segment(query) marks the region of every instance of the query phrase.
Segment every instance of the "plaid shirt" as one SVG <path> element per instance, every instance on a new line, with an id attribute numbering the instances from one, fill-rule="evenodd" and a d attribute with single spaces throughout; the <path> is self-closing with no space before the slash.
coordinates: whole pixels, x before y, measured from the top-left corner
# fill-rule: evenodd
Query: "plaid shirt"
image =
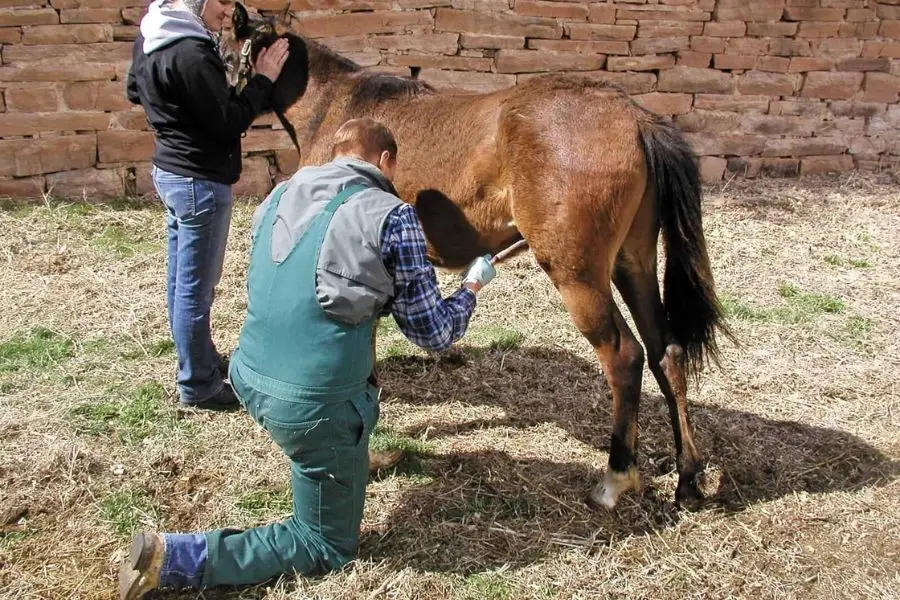
<path id="1" fill-rule="evenodd" d="M 391 212 L 387 219 L 382 237 L 381 252 L 384 265 L 394 279 L 394 298 L 382 314 L 392 313 L 400 329 L 413 343 L 427 350 L 445 350 L 464 335 L 476 303 L 476 295 L 470 290 L 461 288 L 445 299 L 441 297 L 434 269 L 426 257 L 426 241 L 414 209 L 411 205 L 404 204 Z"/>

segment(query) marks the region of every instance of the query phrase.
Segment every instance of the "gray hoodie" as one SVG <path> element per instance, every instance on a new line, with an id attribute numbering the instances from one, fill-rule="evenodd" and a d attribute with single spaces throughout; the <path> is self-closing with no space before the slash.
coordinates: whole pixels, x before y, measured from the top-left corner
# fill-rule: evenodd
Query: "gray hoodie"
<path id="1" fill-rule="evenodd" d="M 148 54 L 165 47 L 176 41 L 187 37 L 207 40 L 212 39 L 212 35 L 199 17 L 189 10 L 182 8 L 173 8 L 170 0 L 155 0 L 149 5 L 147 13 L 140 23 L 140 30 L 143 37 L 143 53 Z"/>

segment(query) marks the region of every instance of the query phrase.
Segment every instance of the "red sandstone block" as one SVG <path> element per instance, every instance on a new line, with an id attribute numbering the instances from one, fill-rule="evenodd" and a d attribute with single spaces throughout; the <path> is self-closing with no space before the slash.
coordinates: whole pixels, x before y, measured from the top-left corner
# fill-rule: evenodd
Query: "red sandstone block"
<path id="1" fill-rule="evenodd" d="M 59 96 L 56 84 L 52 83 L 38 83 L 26 84 L 10 84 L 5 91 L 5 98 L 6 110 L 10 112 L 53 112 L 59 110 Z"/>
<path id="2" fill-rule="evenodd" d="M 119 8 L 80 8 L 78 9 L 60 11 L 60 22 L 64 24 L 75 23 L 88 23 L 115 24 L 123 21 Z M 123 11 L 141 11 L 141 16 L 147 11 L 144 9 L 123 9 Z M 139 24 L 139 19 L 133 23 Z"/>
<path id="3" fill-rule="evenodd" d="M 677 65 L 682 66 L 701 68 L 709 68 L 712 57 L 712 54 L 692 51 L 680 51 L 678 54 Z"/>
<path id="4" fill-rule="evenodd" d="M 696 36 L 690 39 L 690 49 L 696 52 L 717 54 L 726 52 L 727 47 L 727 43 L 725 39 L 702 36 Z"/>
<path id="5" fill-rule="evenodd" d="M 595 54 L 565 53 L 558 52 L 526 50 L 499 50 L 496 59 L 496 68 L 498 73 L 523 73 L 547 71 L 589 71 L 602 69 L 606 61 L 606 56 Z"/>
<path id="6" fill-rule="evenodd" d="M 634 100 L 644 107 L 658 114 L 671 116 L 685 114 L 690 112 L 693 99 L 692 94 L 666 93 L 653 92 L 645 94 L 634 96 Z"/>
<path id="7" fill-rule="evenodd" d="M 900 77 L 884 73 L 866 73 L 865 78 L 863 100 L 868 102 L 887 103 L 892 103 L 897 102 L 900 97 Z"/>
<path id="8" fill-rule="evenodd" d="M 630 43 L 632 55 L 657 54 L 661 54 L 675 52 L 688 49 L 690 45 L 690 40 L 686 35 L 685 37 L 667 38 L 639 38 Z"/>
<path id="9" fill-rule="evenodd" d="M 802 76 L 794 74 L 780 74 L 757 71 L 751 71 L 741 76 L 738 86 L 739 93 L 772 96 L 790 96 L 801 87 Z"/>
<path id="10" fill-rule="evenodd" d="M 59 17 L 56 11 L 51 8 L 2 8 L 0 11 L 0 27 L 4 27 L 28 25 L 47 25 L 59 23 Z"/>
<path id="11" fill-rule="evenodd" d="M 577 24 L 572 24 L 565 26 L 570 38 L 574 40 L 598 40 L 629 41 L 635 38 L 637 27 L 633 25 Z"/>
<path id="12" fill-rule="evenodd" d="M 847 172 L 854 168 L 853 157 L 846 154 L 835 156 L 812 156 L 801 159 L 801 174 L 804 175 Z"/>
<path id="13" fill-rule="evenodd" d="M 747 31 L 747 24 L 742 21 L 718 22 L 705 22 L 703 34 L 712 37 L 743 37 Z"/>
<path id="14" fill-rule="evenodd" d="M 824 58 L 800 57 L 794 57 L 790 59 L 790 65 L 788 71 L 792 73 L 800 72 L 829 70 L 834 66 L 835 61 Z"/>
<path id="15" fill-rule="evenodd" d="M 46 176 L 46 184 L 49 194 L 57 198 L 95 200 L 104 198 L 121 197 L 125 191 L 125 173 L 123 168 L 109 168 L 103 169 L 91 168 L 54 173 Z"/>
<path id="16" fill-rule="evenodd" d="M 590 4 L 589 21 L 593 23 L 602 23 L 611 24 L 615 23 L 616 17 L 616 9 L 614 5 L 604 4 Z"/>
<path id="17" fill-rule="evenodd" d="M 863 73 L 853 73 L 819 72 L 808 72 L 800 96 L 827 99 L 848 99 L 853 97 L 860 88 L 863 78 Z"/>
<path id="18" fill-rule="evenodd" d="M 770 72 L 783 73 L 787 73 L 789 70 L 791 60 L 786 57 L 768 56 L 761 56 L 757 62 L 756 67 L 758 70 Z"/>
<path id="19" fill-rule="evenodd" d="M 429 69 L 423 69 L 420 73 L 419 78 L 440 89 L 462 91 L 468 91 L 486 93 L 503 90 L 516 84 L 516 75 L 474 72 L 452 71 Z"/>
<path id="20" fill-rule="evenodd" d="M 567 2 L 563 2 L 539 0 L 517 0 L 515 4 L 515 12 L 520 15 L 562 19 L 579 20 L 587 20 L 589 12 L 588 7 L 582 4 Z"/>
<path id="21" fill-rule="evenodd" d="M 699 161 L 699 168 L 701 180 L 705 183 L 710 184 L 718 183 L 722 180 L 727 164 L 727 160 L 722 158 L 709 156 L 702 156 Z"/>
<path id="22" fill-rule="evenodd" d="M 845 13 L 845 9 L 829 8 L 795 7 L 790 6 L 785 8 L 784 19 L 788 21 L 830 21 L 839 22 L 844 19 Z"/>
<path id="23" fill-rule="evenodd" d="M 434 23 L 435 30 L 497 35 L 519 36 L 554 39 L 562 38 L 563 27 L 557 20 L 538 17 L 527 17 L 518 15 L 498 14 L 442 8 L 437 8 Z M 349 13 L 350 15 L 357 14 L 380 14 L 378 13 Z M 399 14 L 418 14 L 421 10 L 414 13 L 396 13 Z M 578 27 L 591 27 L 586 24 Z"/>
<path id="24" fill-rule="evenodd" d="M 612 57 L 608 59 L 606 68 L 611 71 L 641 71 L 665 69 L 675 66 L 675 58 L 671 55 L 664 55 L 660 56 L 644 56 L 622 57 Z"/>
<path id="25" fill-rule="evenodd" d="M 82 44 L 113 41 L 113 29 L 111 25 L 91 24 L 83 25 L 57 25 L 31 26 L 23 28 L 22 43 L 26 45 Z"/>
<path id="26" fill-rule="evenodd" d="M 630 53 L 628 42 L 620 41 L 599 41 L 577 40 L 549 40 L 529 39 L 527 45 L 529 49 L 557 51 L 564 52 L 575 52 L 591 54 L 627 55 Z"/>
<path id="27" fill-rule="evenodd" d="M 252 156 L 250 157 L 245 157 L 242 162 L 242 171 L 240 179 L 233 187 L 233 193 L 237 196 L 265 197 L 272 188 L 272 180 L 270 172 L 268 159 L 264 156 Z"/>
<path id="28" fill-rule="evenodd" d="M 836 22 L 818 22 L 809 21 L 805 22 L 801 22 L 799 28 L 797 35 L 798 38 L 826 38 L 838 36 L 840 23 Z"/>
<path id="29" fill-rule="evenodd" d="M 790 57 L 797 56 L 812 56 L 812 50 L 808 40 L 781 38 L 770 39 L 768 54 L 772 55 Z"/>
<path id="30" fill-rule="evenodd" d="M 707 111 L 695 109 L 689 113 L 677 117 L 675 121 L 677 126 L 686 133 L 727 134 L 740 134 L 742 117 L 739 113 L 729 112 Z"/>
<path id="31" fill-rule="evenodd" d="M 149 160 L 153 152 L 154 137 L 152 132 L 146 131 L 109 130 L 97 133 L 97 139 L 100 163 L 117 163 Z"/>
<path id="32" fill-rule="evenodd" d="M 793 36 L 798 32 L 799 24 L 795 22 L 761 22 L 757 23 L 747 23 L 747 35 L 755 37 L 788 37 Z"/>
<path id="33" fill-rule="evenodd" d="M 459 45 L 463 48 L 504 49 L 521 49 L 525 47 L 526 40 L 524 36 L 510 36 L 483 34 L 474 34 L 462 33 L 459 38 Z M 531 40 L 534 41 L 546 41 L 544 40 Z"/>
<path id="34" fill-rule="evenodd" d="M 658 87 L 659 91 L 683 92 L 692 93 L 728 93 L 734 91 L 734 82 L 731 75 L 711 69 L 702 69 L 687 67 L 678 66 L 660 72 Z"/>
<path id="35" fill-rule="evenodd" d="M 848 150 L 848 142 L 842 138 L 826 138 L 787 138 L 783 139 L 767 138 L 762 153 L 765 157 L 788 156 L 806 156 L 842 154 Z"/>
<path id="36" fill-rule="evenodd" d="M 58 136 L 32 139 L 0 140 L 0 176 L 27 176 L 71 169 L 86 168 L 96 164 L 97 148 L 96 134 L 92 133 L 87 135 Z"/>
<path id="37" fill-rule="evenodd" d="M 641 21 L 638 26 L 637 37 L 641 38 L 678 37 L 700 35 L 703 31 L 704 23 L 700 22 L 647 21 Z"/>
<path id="38" fill-rule="evenodd" d="M 732 70 L 744 70 L 753 69 L 756 65 L 759 57 L 753 55 L 735 54 L 715 54 L 713 62 L 715 69 Z"/>
<path id="39" fill-rule="evenodd" d="M 109 114 L 100 112 L 51 112 L 47 113 L 8 113 L 0 114 L 0 137 L 35 135 L 39 133 L 51 133 L 67 131 L 74 132 L 86 132 L 106 129 L 109 125 Z"/>
<path id="40" fill-rule="evenodd" d="M 890 72 L 890 60 L 886 58 L 852 58 L 841 61 L 837 65 L 837 71 L 858 71 L 862 72 L 871 71 Z"/>
<path id="41" fill-rule="evenodd" d="M 694 108 L 698 109 L 716 111 L 747 112 L 764 112 L 768 111 L 770 99 L 766 96 L 736 95 L 702 94 L 696 94 L 694 101 Z"/>

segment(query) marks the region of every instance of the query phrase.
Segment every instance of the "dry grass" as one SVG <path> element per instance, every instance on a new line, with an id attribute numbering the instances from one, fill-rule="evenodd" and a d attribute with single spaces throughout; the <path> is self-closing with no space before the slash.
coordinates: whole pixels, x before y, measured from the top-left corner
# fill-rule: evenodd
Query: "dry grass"
<path id="1" fill-rule="evenodd" d="M 404 341 L 391 322 L 382 324 L 379 347 L 383 385 L 383 445 L 403 445 L 417 453 L 394 470 L 374 477 L 369 489 L 359 560 L 342 572 L 316 580 L 286 578 L 253 588 L 186 594 L 182 598 L 650 598 L 893 598 L 900 586 L 898 401 L 896 387 L 900 301 L 900 189 L 872 178 L 852 176 L 836 179 L 736 182 L 708 190 L 705 222 L 717 283 L 743 347 L 724 346 L 723 368 L 706 372 L 691 396 L 697 435 L 709 464 L 715 495 L 706 509 L 693 515 L 675 511 L 672 435 L 654 381 L 645 373 L 640 455 L 643 491 L 625 497 L 614 514 L 591 512 L 582 500 L 604 471 L 610 424 L 609 393 L 591 350 L 572 326 L 552 287 L 528 255 L 515 259 L 482 294 L 469 335 L 446 357 L 427 356 Z M 289 513 L 287 462 L 245 414 L 182 414 L 174 409 L 174 358 L 165 318 L 162 214 L 156 203 L 90 207 L 54 203 L 0 210 L 0 290 L 0 598 L 112 598 L 116 566 L 131 532 L 144 526 L 181 530 L 250 525 Z M 250 202 L 238 205 L 224 275 L 214 310 L 215 337 L 221 348 L 233 348 L 243 317 Z M 441 275 L 449 289 L 456 277 Z"/>

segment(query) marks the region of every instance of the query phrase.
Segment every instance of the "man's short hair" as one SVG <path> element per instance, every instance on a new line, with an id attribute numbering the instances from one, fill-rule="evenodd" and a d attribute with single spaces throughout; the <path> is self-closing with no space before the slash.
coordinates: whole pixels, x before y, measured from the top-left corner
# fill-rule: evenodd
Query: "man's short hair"
<path id="1" fill-rule="evenodd" d="M 371 118 L 358 118 L 349 120 L 342 124 L 334 135 L 334 143 L 332 149 L 332 159 L 338 155 L 351 154 L 356 154 L 362 157 L 380 156 L 382 152 L 387 151 L 392 159 L 397 159 L 397 144 L 391 131 L 383 124 Z"/>

